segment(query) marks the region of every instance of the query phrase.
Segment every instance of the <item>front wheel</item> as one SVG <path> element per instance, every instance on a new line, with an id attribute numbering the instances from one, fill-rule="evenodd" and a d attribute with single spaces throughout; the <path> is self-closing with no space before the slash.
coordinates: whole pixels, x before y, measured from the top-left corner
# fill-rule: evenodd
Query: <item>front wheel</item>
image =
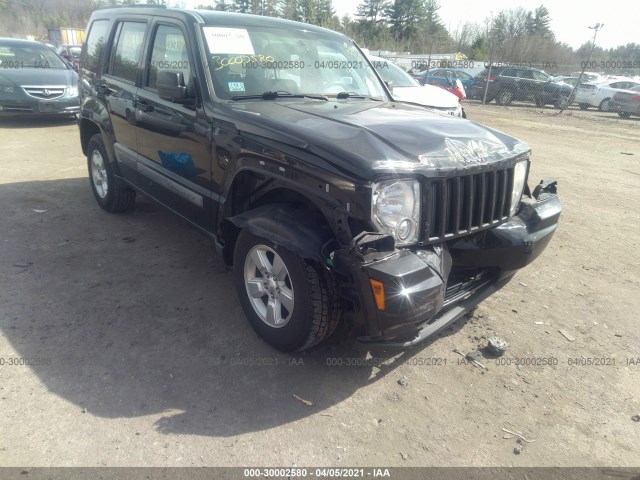
<path id="1" fill-rule="evenodd" d="M 269 241 L 244 230 L 240 233 L 235 247 L 233 275 L 236 290 L 245 314 L 251 325 L 260 336 L 277 349 L 288 352 L 305 350 L 319 343 L 333 332 L 338 322 L 337 294 L 333 278 L 317 265 L 307 262 L 290 251 Z"/>

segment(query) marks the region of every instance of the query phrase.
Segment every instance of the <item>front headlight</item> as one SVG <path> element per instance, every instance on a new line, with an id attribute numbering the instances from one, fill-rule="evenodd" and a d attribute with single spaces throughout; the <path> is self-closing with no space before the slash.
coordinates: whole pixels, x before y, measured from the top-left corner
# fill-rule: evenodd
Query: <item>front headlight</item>
<path id="1" fill-rule="evenodd" d="M 69 89 L 69 97 L 77 97 L 79 93 L 78 89 L 78 85 L 72 85 Z"/>
<path id="2" fill-rule="evenodd" d="M 528 160 L 524 160 L 517 163 L 514 168 L 513 187 L 511 197 L 510 216 L 514 216 L 517 211 L 522 195 L 526 180 L 527 174 Z"/>
<path id="3" fill-rule="evenodd" d="M 421 209 L 420 200 L 420 185 L 418 180 L 390 180 L 373 184 L 372 209 L 372 220 L 381 230 L 393 236 L 398 246 L 408 245 L 417 242 L 419 234 L 420 214 Z"/>

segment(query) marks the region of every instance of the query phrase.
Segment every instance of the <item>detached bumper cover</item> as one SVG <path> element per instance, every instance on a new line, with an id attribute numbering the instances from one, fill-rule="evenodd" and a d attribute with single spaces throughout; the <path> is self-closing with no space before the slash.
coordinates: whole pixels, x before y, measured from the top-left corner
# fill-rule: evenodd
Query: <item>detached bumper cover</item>
<path id="1" fill-rule="evenodd" d="M 343 271 L 347 270 L 358 291 L 360 312 L 366 335 L 359 338 L 360 341 L 392 347 L 406 347 L 419 343 L 462 316 L 482 301 L 508 283 L 516 271 L 532 262 L 547 246 L 555 231 L 561 211 L 561 206 L 553 185 L 553 194 L 546 184 L 541 192 L 537 190 L 538 200 L 524 199 L 518 214 L 500 226 L 449 242 L 445 247 L 432 246 L 412 251 L 408 250 L 376 251 L 365 240 L 355 239 L 356 243 L 367 246 L 359 255 L 352 250 L 348 256 L 342 252 L 336 256 L 336 267 Z M 465 290 L 453 296 L 447 295 L 447 286 L 451 270 L 474 272 Z M 375 280 L 384 284 L 385 310 L 377 310 L 369 280 Z"/>

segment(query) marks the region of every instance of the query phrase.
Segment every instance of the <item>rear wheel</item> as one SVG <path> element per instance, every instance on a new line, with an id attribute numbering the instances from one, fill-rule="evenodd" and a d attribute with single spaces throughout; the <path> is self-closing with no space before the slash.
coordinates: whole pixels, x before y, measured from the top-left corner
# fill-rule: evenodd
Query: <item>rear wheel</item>
<path id="1" fill-rule="evenodd" d="M 276 245 L 272 242 L 243 230 L 238 237 L 234 254 L 234 284 L 244 312 L 255 331 L 265 340 L 277 349 L 284 351 L 300 351 L 310 348 L 319 343 L 333 332 L 338 322 L 337 294 L 334 281 L 326 272 L 317 265 L 307 262 L 288 250 Z"/>
<path id="2" fill-rule="evenodd" d="M 554 107 L 560 109 L 565 109 L 569 107 L 571 103 L 571 95 L 567 94 L 563 94 L 554 104 Z"/>
<path id="3" fill-rule="evenodd" d="M 598 109 L 600 111 L 607 112 L 609 111 L 610 103 L 610 98 L 606 98 L 599 104 Z"/>
<path id="4" fill-rule="evenodd" d="M 512 91 L 508 90 L 503 90 L 497 95 L 496 99 L 496 103 L 504 106 L 509 105 L 512 101 L 514 97 L 514 95 Z"/>
<path id="5" fill-rule="evenodd" d="M 537 107 L 541 108 L 545 107 L 545 103 L 544 100 L 540 97 L 535 97 L 534 100 Z"/>
<path id="6" fill-rule="evenodd" d="M 578 106 L 581 110 L 586 110 L 591 106 L 587 103 L 579 103 Z"/>
<path id="7" fill-rule="evenodd" d="M 618 115 L 622 118 L 628 118 L 632 115 L 628 112 L 618 112 Z"/>
<path id="8" fill-rule="evenodd" d="M 133 207 L 135 203 L 136 192 L 125 185 L 115 177 L 113 170 L 109 162 L 103 140 L 101 135 L 97 134 L 92 136 L 88 143 L 87 152 L 88 167 L 90 184 L 95 197 L 99 205 L 105 210 L 112 213 L 125 211 Z"/>

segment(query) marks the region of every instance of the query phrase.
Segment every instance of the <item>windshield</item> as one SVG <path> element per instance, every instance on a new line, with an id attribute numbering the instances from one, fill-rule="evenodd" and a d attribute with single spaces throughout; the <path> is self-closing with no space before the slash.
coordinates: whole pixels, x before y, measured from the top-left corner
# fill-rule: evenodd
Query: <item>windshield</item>
<path id="1" fill-rule="evenodd" d="M 44 45 L 8 46 L 4 46 L 0 44 L 0 54 L 0 69 L 6 69 L 39 68 L 68 69 L 68 65 L 50 49 Z"/>
<path id="2" fill-rule="evenodd" d="M 305 30 L 272 28 L 264 27 L 228 28 L 205 26 L 203 30 L 210 71 L 216 96 L 222 99 L 233 99 L 270 92 L 299 95 L 320 95 L 331 97 L 343 92 L 385 100 L 385 91 L 364 57 L 350 40 Z"/>
<path id="3" fill-rule="evenodd" d="M 413 87 L 420 86 L 418 82 L 400 68 L 391 62 L 383 59 L 375 59 L 370 59 L 372 64 L 384 82 L 391 82 L 393 87 Z"/>

